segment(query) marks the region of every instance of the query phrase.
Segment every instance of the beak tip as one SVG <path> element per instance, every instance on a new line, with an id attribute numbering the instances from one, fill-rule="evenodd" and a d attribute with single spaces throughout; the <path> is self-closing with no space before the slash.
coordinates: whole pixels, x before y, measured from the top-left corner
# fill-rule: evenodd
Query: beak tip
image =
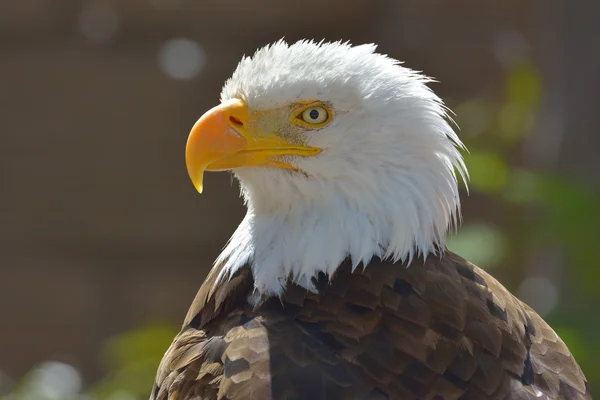
<path id="1" fill-rule="evenodd" d="M 187 169 L 188 175 L 193 185 L 197 192 L 201 194 L 203 190 L 203 175 L 205 168 L 205 167 L 198 169 L 200 170 L 195 169 L 197 168 L 191 167 L 189 163 L 187 163 Z"/>
<path id="2" fill-rule="evenodd" d="M 193 185 L 196 190 L 199 194 L 202 194 L 203 190 L 203 184 L 202 180 L 192 180 Z"/>
<path id="3" fill-rule="evenodd" d="M 203 176 L 202 172 L 199 176 L 195 176 L 191 174 L 190 173 L 190 178 L 191 182 L 196 190 L 199 194 L 202 194 L 203 190 L 203 179 L 202 174 Z"/>

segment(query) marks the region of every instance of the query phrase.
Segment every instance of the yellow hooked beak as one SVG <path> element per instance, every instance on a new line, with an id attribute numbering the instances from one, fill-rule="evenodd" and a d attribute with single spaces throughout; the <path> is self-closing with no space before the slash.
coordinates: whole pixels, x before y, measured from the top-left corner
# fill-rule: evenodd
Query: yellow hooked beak
<path id="1" fill-rule="evenodd" d="M 221 171 L 246 166 L 273 166 L 282 168 L 295 169 L 292 165 L 278 160 L 278 156 L 288 155 L 311 156 L 320 153 L 321 149 L 292 144 L 275 132 L 249 132 L 248 127 L 250 113 L 246 104 L 242 100 L 234 99 L 217 106 L 205 113 L 194 125 L 189 135 L 186 147 L 186 164 L 189 176 L 198 192 L 202 194 L 203 171 Z"/>

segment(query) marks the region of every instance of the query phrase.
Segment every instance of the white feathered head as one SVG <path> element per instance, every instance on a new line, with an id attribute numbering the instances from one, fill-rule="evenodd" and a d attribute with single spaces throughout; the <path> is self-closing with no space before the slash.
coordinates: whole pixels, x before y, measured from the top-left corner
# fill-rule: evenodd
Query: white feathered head
<path id="1" fill-rule="evenodd" d="M 462 144 L 449 123 L 443 103 L 426 85 L 430 79 L 375 51 L 375 45 L 352 46 L 346 43 L 320 43 L 301 41 L 290 45 L 280 41 L 257 51 L 252 57 L 244 57 L 222 91 L 221 104 L 203 115 L 192 129 L 186 149 L 188 172 L 197 189 L 201 191 L 203 171 L 231 170 L 239 180 L 249 213 L 218 261 L 231 264 L 230 271 L 247 262 L 252 262 L 256 277 L 263 273 L 262 289 L 275 292 L 290 274 L 299 282 L 308 282 L 317 271 L 333 272 L 345 257 L 350 256 L 356 265 L 376 255 L 401 259 L 430 253 L 443 244 L 447 230 L 456 221 L 460 206 L 456 170 L 464 178 L 466 171 L 460 152 Z"/>

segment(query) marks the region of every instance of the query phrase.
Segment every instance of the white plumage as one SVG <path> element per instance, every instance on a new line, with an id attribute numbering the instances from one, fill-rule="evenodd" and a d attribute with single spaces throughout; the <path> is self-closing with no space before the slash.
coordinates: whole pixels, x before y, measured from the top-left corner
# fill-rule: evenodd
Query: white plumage
<path id="1" fill-rule="evenodd" d="M 310 279 L 321 271 L 331 275 L 346 257 L 350 256 L 355 267 L 362 263 L 366 265 L 374 255 L 404 260 L 435 253 L 438 246 L 444 246 L 446 234 L 460 216 L 460 201 L 456 171 L 465 180 L 467 173 L 460 151 L 463 145 L 450 125 L 443 102 L 425 85 L 432 80 L 401 65 L 398 61 L 375 52 L 375 45 L 352 46 L 345 43 L 320 43 L 301 41 L 291 45 L 279 41 L 242 60 L 222 90 L 221 101 L 239 98 L 245 101 L 250 111 L 271 110 L 294 102 L 317 100 L 330 104 L 333 114 L 332 122 L 321 129 L 303 132 L 302 140 L 309 145 L 323 149 L 320 155 L 309 157 L 288 156 L 287 161 L 301 171 L 267 167 L 245 167 L 232 170 L 240 182 L 242 194 L 248 206 L 248 213 L 215 263 L 224 265 L 221 278 L 225 278 L 247 263 L 251 263 L 256 289 L 263 295 L 281 295 L 287 276 L 311 290 Z"/>

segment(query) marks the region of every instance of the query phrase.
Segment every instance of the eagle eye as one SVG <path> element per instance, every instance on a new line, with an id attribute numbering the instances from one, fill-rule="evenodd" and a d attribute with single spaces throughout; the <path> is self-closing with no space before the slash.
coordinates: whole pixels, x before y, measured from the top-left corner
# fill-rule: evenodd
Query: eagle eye
<path id="1" fill-rule="evenodd" d="M 305 108 L 298 114 L 297 119 L 301 121 L 304 125 L 310 128 L 318 128 L 324 125 L 330 121 L 331 117 L 330 113 L 325 107 L 318 105 L 320 106 L 310 106 Z"/>

